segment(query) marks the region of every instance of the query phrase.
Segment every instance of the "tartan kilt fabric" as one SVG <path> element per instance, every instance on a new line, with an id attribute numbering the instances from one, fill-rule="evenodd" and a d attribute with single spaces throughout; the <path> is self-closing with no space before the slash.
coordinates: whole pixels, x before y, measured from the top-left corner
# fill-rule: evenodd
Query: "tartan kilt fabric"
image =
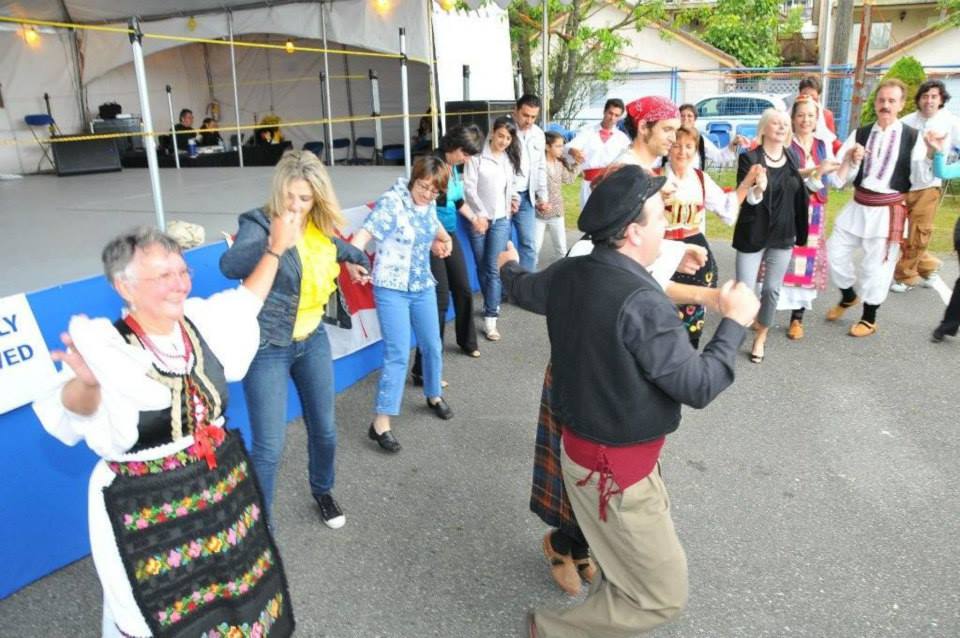
<path id="1" fill-rule="evenodd" d="M 549 526 L 568 531 L 579 532 L 579 527 L 571 507 L 563 482 L 560 459 L 562 426 L 553 412 L 550 400 L 550 392 L 552 385 L 552 376 L 551 367 L 548 363 L 545 374 L 537 428 L 530 503 L 530 509 Z"/>

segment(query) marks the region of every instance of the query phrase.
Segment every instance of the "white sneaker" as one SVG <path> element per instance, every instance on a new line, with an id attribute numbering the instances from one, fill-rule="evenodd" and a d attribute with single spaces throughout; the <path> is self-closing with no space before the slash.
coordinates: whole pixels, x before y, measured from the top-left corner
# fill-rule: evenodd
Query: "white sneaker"
<path id="1" fill-rule="evenodd" d="M 485 335 L 488 340 L 493 341 L 500 341 L 501 336 L 496 327 L 497 319 L 496 317 L 486 317 L 484 320 Z"/>
<path id="2" fill-rule="evenodd" d="M 901 282 L 895 282 L 891 284 L 890 289 L 891 292 L 900 293 L 904 293 L 912 289 L 914 286 L 909 285 Z"/>
<path id="3" fill-rule="evenodd" d="M 925 288 L 932 289 L 936 288 L 938 284 L 942 283 L 942 280 L 938 273 L 934 273 L 927 277 L 923 278 L 919 284 L 919 286 Z"/>

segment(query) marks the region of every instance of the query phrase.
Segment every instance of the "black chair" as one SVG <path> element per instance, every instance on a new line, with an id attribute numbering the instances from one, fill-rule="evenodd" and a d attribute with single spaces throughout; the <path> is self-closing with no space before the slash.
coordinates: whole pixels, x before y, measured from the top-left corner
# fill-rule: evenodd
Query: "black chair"
<path id="1" fill-rule="evenodd" d="M 321 141 L 310 141 L 303 144 L 302 150 L 309 151 L 313 153 L 322 160 L 324 156 L 324 143 Z"/>
<path id="2" fill-rule="evenodd" d="M 350 156 L 350 150 L 351 142 L 349 138 L 335 138 L 332 143 L 333 157 L 334 161 L 339 161 L 341 162 L 349 160 Z M 342 157 L 337 157 L 336 154 L 338 149 L 346 149 L 346 151 Z"/>
<path id="3" fill-rule="evenodd" d="M 372 164 L 375 158 L 375 139 L 372 137 L 359 137 L 354 140 L 354 154 L 353 163 L 358 165 L 363 164 Z M 369 155 L 361 157 L 359 151 L 361 148 L 369 150 Z"/>

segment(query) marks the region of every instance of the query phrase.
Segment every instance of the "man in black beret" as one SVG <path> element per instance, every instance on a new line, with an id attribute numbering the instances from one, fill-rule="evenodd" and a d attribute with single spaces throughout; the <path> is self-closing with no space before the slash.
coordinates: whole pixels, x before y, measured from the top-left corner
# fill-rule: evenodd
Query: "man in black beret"
<path id="1" fill-rule="evenodd" d="M 530 636 L 633 636 L 672 619 L 684 608 L 687 597 L 686 558 L 673 527 L 666 490 L 659 471 L 659 457 L 666 435 L 679 427 L 681 403 L 702 409 L 733 382 L 736 353 L 760 305 L 756 296 L 741 284 L 726 283 L 719 291 L 718 307 L 724 318 L 701 355 L 693 349 L 671 301 L 647 269 L 657 259 L 665 230 L 664 205 L 659 192 L 666 178 L 650 176 L 638 166 L 625 166 L 609 176 L 592 191 L 577 226 L 591 237 L 595 249 L 589 255 L 564 259 L 537 274 L 523 271 L 509 250 L 501 258 L 501 277 L 519 306 L 546 315 L 550 340 L 553 383 L 550 393 L 552 408 L 563 428 L 561 464 L 564 486 L 578 522 L 602 572 L 584 603 L 561 610 L 538 610 L 529 616 Z"/>

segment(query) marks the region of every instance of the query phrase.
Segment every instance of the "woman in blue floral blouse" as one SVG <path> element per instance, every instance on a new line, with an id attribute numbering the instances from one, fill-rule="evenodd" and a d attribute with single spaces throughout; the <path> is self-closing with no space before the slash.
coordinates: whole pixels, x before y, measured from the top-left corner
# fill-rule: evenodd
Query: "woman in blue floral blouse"
<path id="1" fill-rule="evenodd" d="M 368 430 L 368 436 L 388 452 L 398 452 L 401 446 L 391 431 L 390 417 L 399 414 L 410 352 L 411 326 L 422 354 L 424 393 L 429 408 L 441 419 L 452 419 L 453 412 L 442 396 L 441 384 L 442 364 L 435 282 L 430 269 L 430 251 L 442 259 L 451 253 L 452 240 L 437 219 L 435 200 L 446 187 L 450 170 L 444 161 L 434 156 L 424 156 L 416 160 L 409 180 L 401 179 L 379 199 L 363 226 L 352 239 L 353 245 L 362 248 L 373 238 L 377 243 L 372 278 L 375 299 L 384 347 L 384 362 L 375 403 L 375 417 Z"/>

